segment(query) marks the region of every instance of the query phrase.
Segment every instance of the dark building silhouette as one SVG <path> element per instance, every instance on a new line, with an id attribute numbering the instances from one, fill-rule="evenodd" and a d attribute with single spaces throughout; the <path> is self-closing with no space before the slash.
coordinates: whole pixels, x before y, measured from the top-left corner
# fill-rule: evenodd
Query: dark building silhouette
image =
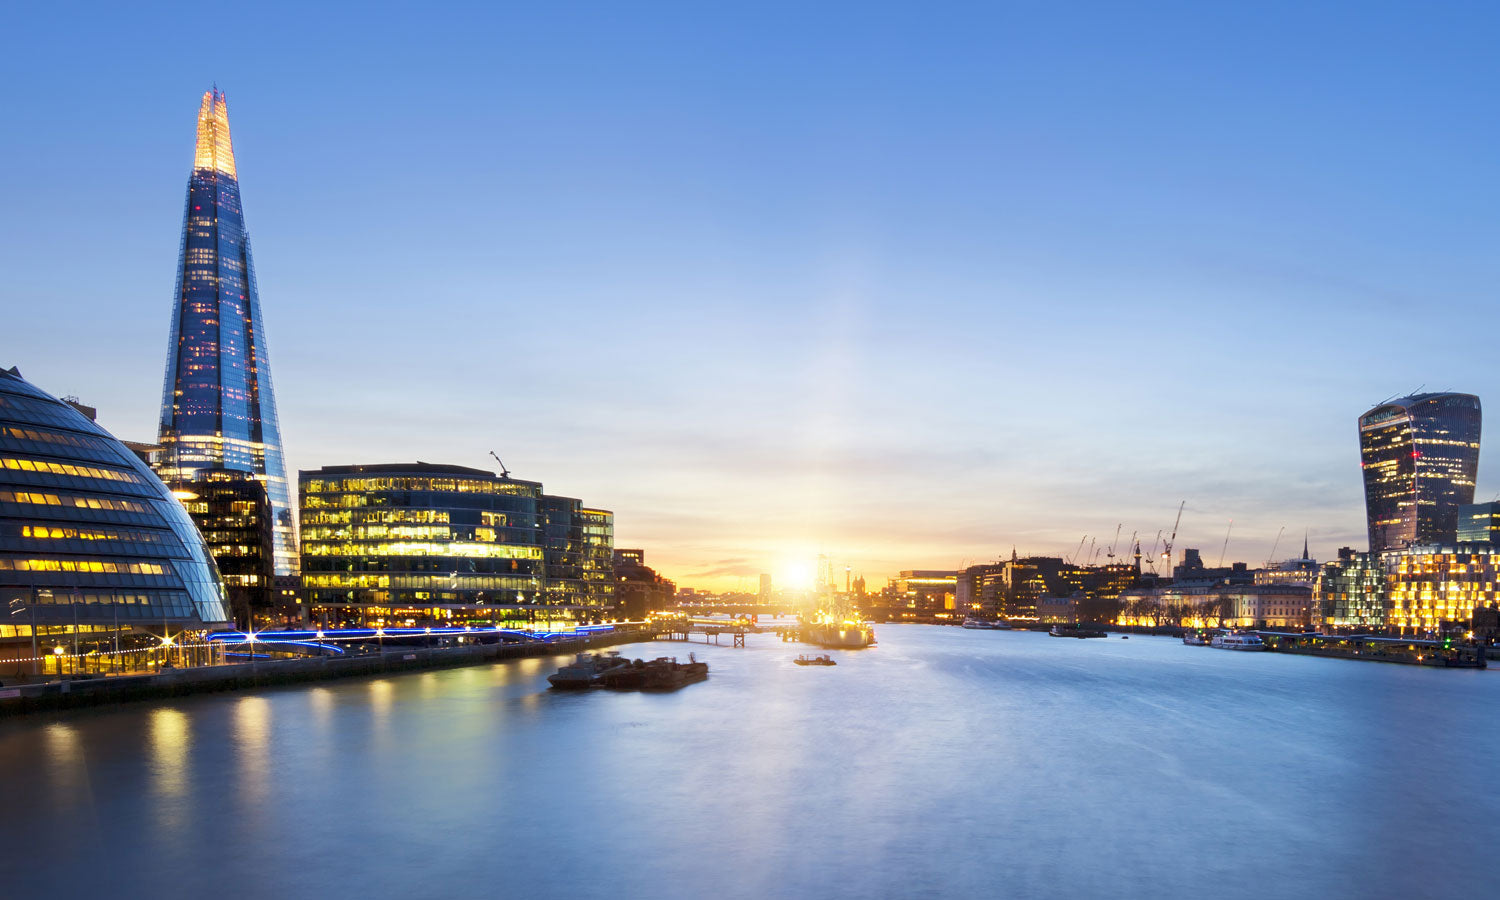
<path id="1" fill-rule="evenodd" d="M 235 470 L 211 469 L 198 472 L 196 481 L 171 485 L 173 492 L 193 519 L 218 567 L 237 622 L 241 627 L 252 628 L 269 618 L 281 599 L 275 576 L 271 505 L 264 484 L 249 473 Z"/>
<path id="2" fill-rule="evenodd" d="M 1459 506 L 1472 503 L 1480 450 L 1481 406 L 1477 396 L 1457 393 L 1422 393 L 1379 405 L 1358 419 L 1370 549 L 1374 552 L 1429 543 L 1451 543 L 1456 540 Z"/>
<path id="3" fill-rule="evenodd" d="M 676 595 L 675 583 L 661 576 L 644 562 L 644 551 L 639 549 L 616 549 L 614 553 L 614 569 L 616 614 L 629 620 L 638 620 L 653 612 L 669 608 Z"/>

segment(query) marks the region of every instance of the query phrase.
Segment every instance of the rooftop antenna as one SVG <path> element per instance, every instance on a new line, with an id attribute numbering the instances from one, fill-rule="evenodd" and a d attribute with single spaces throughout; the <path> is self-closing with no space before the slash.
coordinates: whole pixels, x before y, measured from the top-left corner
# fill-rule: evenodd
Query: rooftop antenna
<path id="1" fill-rule="evenodd" d="M 501 470 L 500 478 L 508 478 L 510 473 L 498 456 L 492 449 L 489 453 L 490 456 L 495 459 Z"/>

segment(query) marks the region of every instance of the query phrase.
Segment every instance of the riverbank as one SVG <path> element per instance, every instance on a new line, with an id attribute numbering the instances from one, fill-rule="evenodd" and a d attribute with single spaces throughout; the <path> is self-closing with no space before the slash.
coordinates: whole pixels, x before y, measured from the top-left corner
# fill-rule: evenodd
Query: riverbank
<path id="1" fill-rule="evenodd" d="M 14 685 L 0 689 L 0 718 L 46 711 L 145 701 L 196 694 L 243 690 L 279 685 L 475 665 L 504 660 L 577 653 L 589 649 L 650 640 L 654 633 L 646 629 L 621 630 L 582 637 L 520 643 L 480 644 L 439 648 L 399 647 L 353 656 L 328 656 L 257 661 L 227 665 L 169 670 L 154 674 L 88 678 Z"/>

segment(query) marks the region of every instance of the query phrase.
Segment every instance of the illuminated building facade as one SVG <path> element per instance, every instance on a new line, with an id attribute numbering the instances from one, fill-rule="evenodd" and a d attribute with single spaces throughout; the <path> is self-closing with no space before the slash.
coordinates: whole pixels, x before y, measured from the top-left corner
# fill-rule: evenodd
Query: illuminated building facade
<path id="1" fill-rule="evenodd" d="M 299 473 L 303 586 L 315 616 L 330 622 L 416 622 L 451 619 L 492 619 L 496 613 L 545 605 L 540 483 L 501 477 L 482 469 L 420 463 L 334 466 Z"/>
<path id="2" fill-rule="evenodd" d="M 1425 634 L 1438 632 L 1445 626 L 1465 625 L 1471 620 L 1475 608 L 1493 605 L 1500 597 L 1497 586 L 1500 581 L 1500 550 L 1489 544 L 1456 544 L 1445 546 L 1432 545 L 1412 547 L 1382 555 L 1389 609 L 1387 626 L 1403 633 Z"/>
<path id="3" fill-rule="evenodd" d="M 195 481 L 202 472 L 242 471 L 263 483 L 270 504 L 274 574 L 296 575 L 298 556 L 293 513 L 272 386 L 267 345 L 243 214 L 224 94 L 215 90 L 205 93 L 198 116 L 194 166 L 189 179 L 170 336 L 159 435 L 159 475 L 169 484 Z"/>
<path id="4" fill-rule="evenodd" d="M 588 601 L 588 584 L 583 577 L 585 551 L 582 503 L 576 499 L 543 494 L 539 500 L 544 557 L 546 602 L 553 605 L 576 606 L 586 605 Z"/>
<path id="5" fill-rule="evenodd" d="M 1059 557 L 1019 557 L 1013 554 L 1009 561 L 972 566 L 957 574 L 956 605 L 963 614 L 1030 622 L 1041 618 L 1040 603 L 1050 598 L 1049 614 L 1103 621 L 1113 618 L 1115 599 L 1139 581 L 1139 564 L 1111 564 L 1100 566 L 1076 566 Z M 1062 600 L 1074 601 L 1074 607 L 1068 607 Z"/>
<path id="6" fill-rule="evenodd" d="M 615 605 L 614 548 L 614 530 L 613 513 L 607 510 L 584 507 L 579 512 L 583 530 L 583 546 L 582 573 L 585 584 L 586 604 L 591 607 L 609 607 Z"/>
<path id="7" fill-rule="evenodd" d="M 1329 630 L 1380 630 L 1386 627 L 1388 620 L 1385 573 L 1378 553 L 1356 552 L 1350 548 L 1340 548 L 1337 559 L 1324 564 L 1315 588 L 1316 614 L 1322 627 Z"/>
<path id="8" fill-rule="evenodd" d="M 268 617 L 281 600 L 275 577 L 271 506 L 264 483 L 245 472 L 221 469 L 199 471 L 197 481 L 172 485 L 173 491 L 194 521 L 218 567 L 236 620 L 242 628 L 253 628 Z"/>
<path id="9" fill-rule="evenodd" d="M 46 671 L 48 661 L 36 664 L 39 654 L 52 651 L 69 671 L 117 671 L 124 655 L 144 637 L 148 645 L 159 646 L 166 634 L 228 626 L 229 612 L 218 574 L 194 523 L 166 487 L 135 454 L 80 412 L 32 386 L 13 369 L 0 372 L 0 612 L 0 660 L 31 660 L 31 671 Z"/>
<path id="10" fill-rule="evenodd" d="M 1460 506 L 1456 539 L 1460 543 L 1483 544 L 1500 544 L 1500 502 L 1488 502 Z"/>
<path id="11" fill-rule="evenodd" d="M 1385 403 L 1360 416 L 1359 425 L 1370 551 L 1375 552 L 1428 543 L 1452 543 L 1456 539 L 1459 506 L 1472 503 L 1480 448 L 1481 410 L 1477 396 L 1457 393 L 1426 393 Z"/>

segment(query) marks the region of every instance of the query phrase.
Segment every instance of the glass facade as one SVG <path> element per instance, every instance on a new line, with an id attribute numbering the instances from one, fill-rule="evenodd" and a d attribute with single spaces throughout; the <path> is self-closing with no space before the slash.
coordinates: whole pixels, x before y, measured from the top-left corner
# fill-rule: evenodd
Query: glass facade
<path id="1" fill-rule="evenodd" d="M 418 463 L 328 467 L 299 473 L 303 586 L 316 613 L 330 621 L 364 621 L 443 617 L 544 604 L 545 573 L 540 483 L 498 477 L 491 472 L 463 467 Z"/>
<path id="2" fill-rule="evenodd" d="M 1360 417 L 1359 426 L 1370 551 L 1377 552 L 1424 543 L 1450 543 L 1456 540 L 1459 507 L 1473 501 L 1480 445 L 1481 411 L 1479 398 L 1469 394 L 1431 393 L 1415 395 L 1380 405 Z"/>
<path id="3" fill-rule="evenodd" d="M 609 607 L 615 604 L 614 568 L 614 534 L 613 513 L 606 510 L 582 507 L 579 512 L 582 526 L 583 548 L 582 561 L 582 575 L 585 585 L 585 605 Z"/>
<path id="4" fill-rule="evenodd" d="M 203 472 L 230 470 L 247 473 L 264 484 L 272 515 L 273 567 L 276 575 L 295 575 L 298 564 L 295 525 L 272 386 L 267 346 L 242 208 L 224 95 L 216 90 L 204 94 L 198 117 L 195 159 L 188 186 L 167 360 L 160 427 L 160 475 L 167 483 L 192 482 Z"/>
<path id="5" fill-rule="evenodd" d="M 583 577 L 585 544 L 581 502 L 577 499 L 545 495 L 540 498 L 539 507 L 541 511 L 546 582 L 545 587 L 547 604 L 563 606 L 581 606 L 589 603 L 587 584 Z"/>
<path id="6" fill-rule="evenodd" d="M 0 638 L 6 657 L 34 647 L 36 634 L 117 632 L 123 629 L 209 628 L 228 625 L 230 618 L 220 577 L 198 531 L 179 502 L 139 457 L 82 414 L 24 381 L 15 370 L 0 371 L 0 611 Z"/>
<path id="7" fill-rule="evenodd" d="M 1459 513 L 1456 540 L 1461 543 L 1494 544 L 1500 536 L 1500 501 L 1466 505 L 1460 508 Z"/>

